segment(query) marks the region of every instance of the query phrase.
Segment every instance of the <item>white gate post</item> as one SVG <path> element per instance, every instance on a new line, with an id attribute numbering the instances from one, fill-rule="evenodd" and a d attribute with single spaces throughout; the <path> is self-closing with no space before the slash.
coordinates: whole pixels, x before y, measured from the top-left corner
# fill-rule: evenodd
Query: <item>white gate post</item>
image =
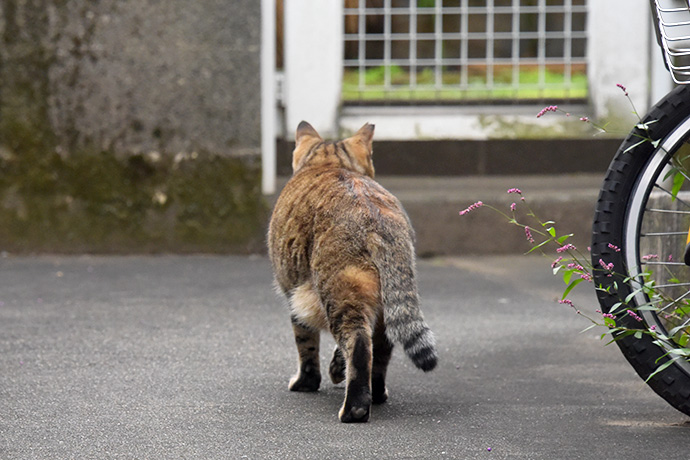
<path id="1" fill-rule="evenodd" d="M 637 121 L 621 89 L 616 87 L 617 83 L 626 86 L 640 116 L 646 112 L 649 99 L 650 75 L 650 29 L 652 25 L 650 17 L 650 8 L 648 0 L 589 0 L 588 5 L 588 75 L 591 102 L 595 112 L 594 115 L 602 121 L 611 122 L 612 129 L 629 127 Z"/>
<path id="2" fill-rule="evenodd" d="M 338 135 L 338 114 L 343 72 L 343 2 L 334 0 L 285 0 L 284 9 L 284 26 L 285 34 L 284 49 L 285 85 L 284 89 L 286 112 L 287 135 L 291 137 L 300 121 L 307 120 L 324 137 L 334 137 Z"/>
<path id="3" fill-rule="evenodd" d="M 276 29 L 275 18 L 276 11 L 275 6 L 275 0 L 261 0 L 261 79 L 261 135 L 262 169 L 262 193 L 271 194 L 275 192 L 276 172 L 276 102 L 275 87 L 276 83 L 275 74 L 275 33 Z"/>

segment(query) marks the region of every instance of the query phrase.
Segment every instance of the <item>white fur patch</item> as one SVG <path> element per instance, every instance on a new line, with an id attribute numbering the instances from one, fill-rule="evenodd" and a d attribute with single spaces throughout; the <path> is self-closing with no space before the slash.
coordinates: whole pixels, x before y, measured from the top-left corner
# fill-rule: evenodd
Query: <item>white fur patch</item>
<path id="1" fill-rule="evenodd" d="M 312 288 L 311 283 L 306 283 L 293 290 L 291 298 L 291 310 L 293 315 L 302 323 L 307 326 L 318 329 L 328 329 L 328 322 L 326 317 L 325 310 L 322 306 L 319 296 Z"/>

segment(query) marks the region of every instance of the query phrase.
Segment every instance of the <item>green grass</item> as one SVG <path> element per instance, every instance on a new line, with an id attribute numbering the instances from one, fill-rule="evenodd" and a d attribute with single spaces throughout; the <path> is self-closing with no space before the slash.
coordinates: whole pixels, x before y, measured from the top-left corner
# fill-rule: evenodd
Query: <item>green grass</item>
<path id="1" fill-rule="evenodd" d="M 461 85 L 461 73 L 457 71 L 443 71 L 441 88 L 437 90 L 433 69 L 424 69 L 416 74 L 416 87 L 410 88 L 410 73 L 399 66 L 389 66 L 388 70 L 390 76 L 391 88 L 386 90 L 384 86 L 386 67 L 378 67 L 367 70 L 364 75 L 364 88 L 360 90 L 359 83 L 360 76 L 358 70 L 346 70 L 343 77 L 342 97 L 344 101 L 373 100 L 466 101 L 488 99 L 492 100 L 586 98 L 588 94 L 586 73 L 582 72 L 573 73 L 569 87 L 565 87 L 565 79 L 562 72 L 546 70 L 544 74 L 544 85 L 539 85 L 539 72 L 535 69 L 521 70 L 515 83 L 511 68 L 495 69 L 493 80 L 493 88 L 487 88 L 485 70 L 468 72 L 466 85 Z"/>

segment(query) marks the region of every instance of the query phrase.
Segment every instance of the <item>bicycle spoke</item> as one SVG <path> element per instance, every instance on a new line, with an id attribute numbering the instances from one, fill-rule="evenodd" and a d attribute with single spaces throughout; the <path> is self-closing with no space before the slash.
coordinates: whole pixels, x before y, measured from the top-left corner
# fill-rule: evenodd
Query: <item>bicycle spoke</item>
<path id="1" fill-rule="evenodd" d="M 687 292 L 671 302 L 664 307 L 659 310 L 662 312 L 666 311 L 669 307 L 674 306 L 676 303 L 690 295 L 690 291 L 687 291 Z"/>
<path id="2" fill-rule="evenodd" d="M 640 236 L 652 237 L 652 236 L 656 237 L 661 236 L 685 236 L 689 233 L 687 231 L 685 232 L 657 232 L 641 233 Z"/>
<path id="3" fill-rule="evenodd" d="M 649 261 L 642 261 L 641 260 L 640 265 L 653 265 L 674 266 L 685 266 L 685 264 L 681 262 L 669 262 Z"/>
<path id="4" fill-rule="evenodd" d="M 652 208 L 648 208 L 644 210 L 647 212 L 666 213 L 671 214 L 690 215 L 690 211 L 672 210 L 662 209 Z"/>
<path id="5" fill-rule="evenodd" d="M 670 191 L 661 186 L 657 183 L 653 185 L 655 186 L 653 187 L 657 188 L 665 193 L 670 196 L 679 203 L 683 204 L 685 207 L 690 208 L 690 204 L 689 204 L 677 196 L 677 194 L 675 195 Z"/>
<path id="6" fill-rule="evenodd" d="M 653 286 L 657 289 L 668 288 L 681 287 L 686 286 L 690 286 L 690 282 L 686 282 L 684 283 L 675 283 L 663 285 L 661 285 Z"/>

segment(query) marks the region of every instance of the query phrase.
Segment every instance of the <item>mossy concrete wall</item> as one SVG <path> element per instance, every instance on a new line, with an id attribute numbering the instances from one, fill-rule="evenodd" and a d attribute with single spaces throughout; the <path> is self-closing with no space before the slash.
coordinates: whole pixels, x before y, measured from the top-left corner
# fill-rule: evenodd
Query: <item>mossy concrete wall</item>
<path id="1" fill-rule="evenodd" d="M 106 252 L 123 251 L 250 251 L 261 248 L 267 210 L 260 193 L 260 45 L 260 2 L 249 0 L 165 0 L 1 0 L 0 17 L 0 251 Z"/>

